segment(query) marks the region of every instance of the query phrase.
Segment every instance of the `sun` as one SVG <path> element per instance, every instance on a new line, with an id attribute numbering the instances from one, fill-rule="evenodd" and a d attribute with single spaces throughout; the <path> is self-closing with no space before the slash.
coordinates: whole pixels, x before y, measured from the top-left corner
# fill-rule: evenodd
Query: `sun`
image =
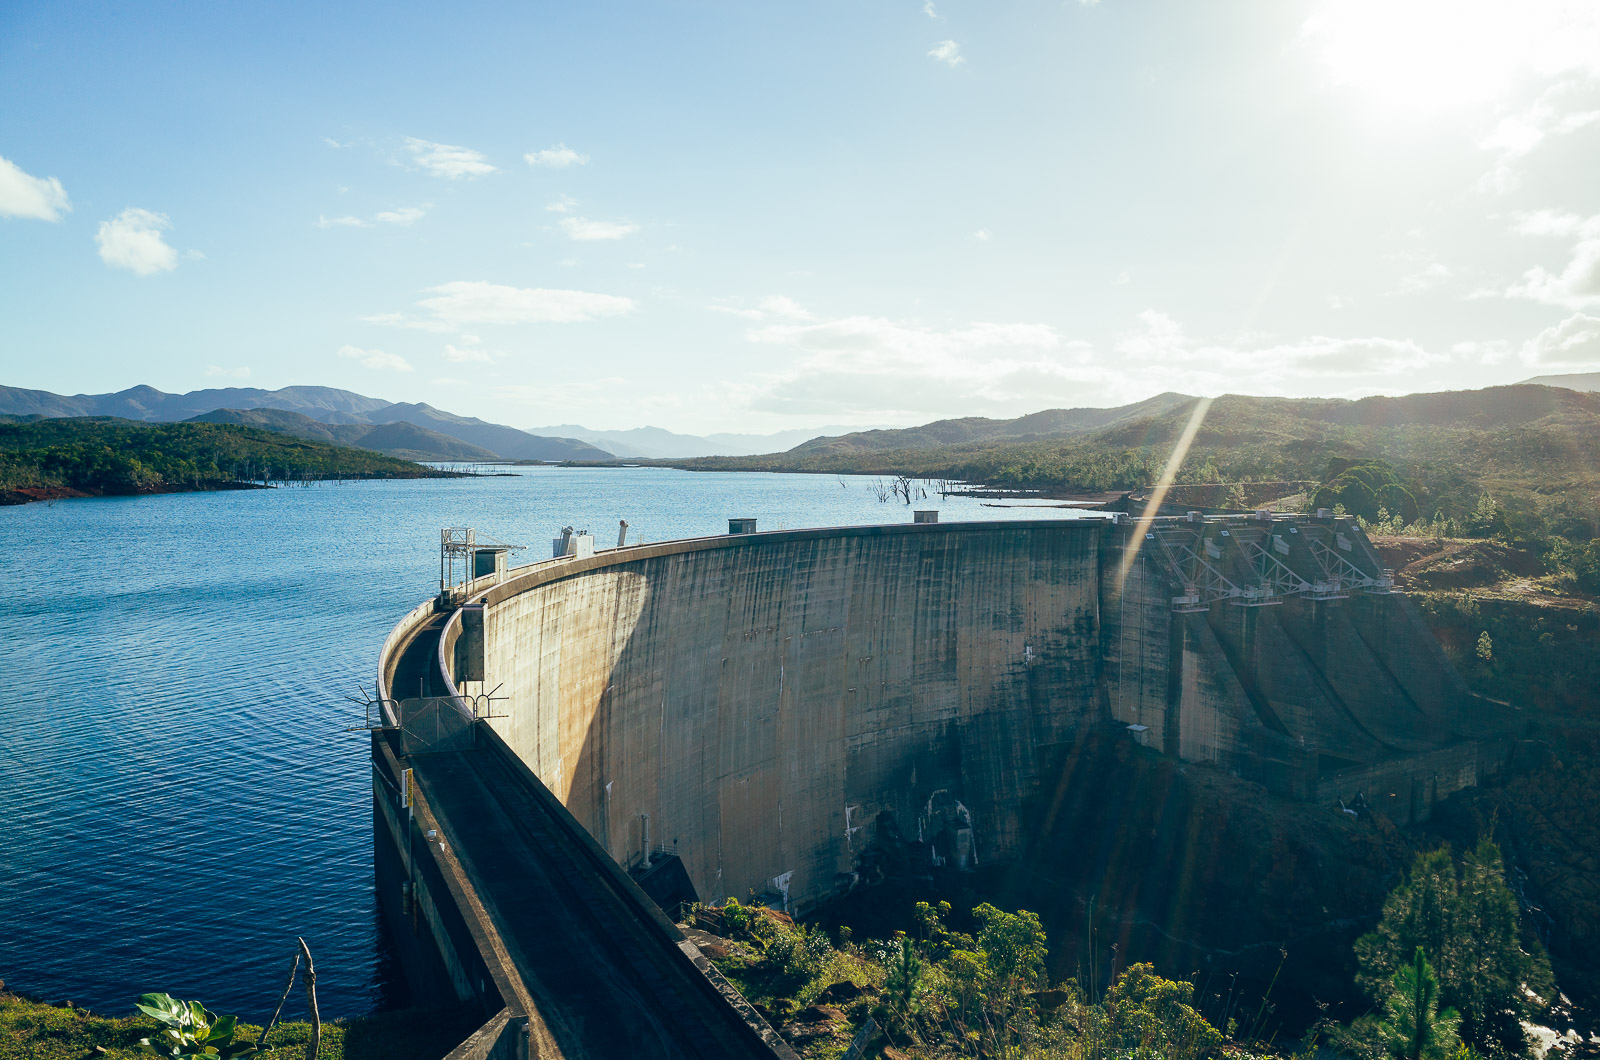
<path id="1" fill-rule="evenodd" d="M 1383 106 L 1428 111 L 1457 105 L 1490 103 L 1505 95 L 1520 71 L 1542 67 L 1541 56 L 1561 47 L 1560 34 L 1576 14 L 1573 4 L 1538 0 L 1327 0 L 1302 26 L 1302 41 L 1318 50 L 1336 84 L 1367 93 Z"/>

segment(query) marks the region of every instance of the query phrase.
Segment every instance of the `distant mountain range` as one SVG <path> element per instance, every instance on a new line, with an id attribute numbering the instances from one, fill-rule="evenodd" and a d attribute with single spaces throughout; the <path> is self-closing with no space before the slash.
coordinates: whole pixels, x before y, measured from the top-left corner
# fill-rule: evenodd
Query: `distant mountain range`
<path id="1" fill-rule="evenodd" d="M 95 416 L 150 422 L 200 421 L 258 426 L 313 440 L 355 446 L 415 460 L 612 460 L 613 453 L 576 438 L 540 436 L 476 418 L 458 416 L 422 403 L 393 403 L 343 390 L 317 386 L 293 386 L 271 391 L 254 388 L 224 388 L 169 394 L 144 385 L 109 394 L 64 396 L 44 391 L 0 386 L 0 414 L 53 418 Z"/>
<path id="2" fill-rule="evenodd" d="M 199 421 L 265 428 L 313 441 L 358 447 L 407 459 L 431 461 L 681 459 L 784 456 L 770 463 L 793 468 L 898 467 L 910 453 L 955 452 L 1093 437 L 1103 442 L 1127 433 L 1127 440 L 1188 405 L 1194 398 L 1171 392 L 1116 408 L 1051 409 L 1011 419 L 965 418 L 941 420 L 915 427 L 865 430 L 836 426 L 755 434 L 687 435 L 653 427 L 601 432 L 570 424 L 524 430 L 446 412 L 424 403 L 394 403 L 331 387 L 217 388 L 172 395 L 144 385 L 109 394 L 64 396 L 44 391 L 0 386 L 0 415 L 28 417 L 114 417 L 145 422 Z M 1314 399 L 1240 399 L 1293 408 L 1302 419 L 1369 427 L 1429 423 L 1488 429 L 1516 421 L 1523 412 L 1539 417 L 1549 399 L 1528 386 L 1558 387 L 1581 392 L 1600 392 L 1600 373 L 1538 376 L 1517 387 L 1495 388 L 1496 399 L 1485 403 L 1482 391 L 1367 398 L 1357 402 Z"/>
<path id="3" fill-rule="evenodd" d="M 493 461 L 501 458 L 495 452 L 409 422 L 399 421 L 382 424 L 333 424 L 320 422 L 300 413 L 274 408 L 249 409 L 219 409 L 193 417 L 188 421 L 239 425 L 274 430 L 308 440 L 369 449 L 405 459 L 443 461 Z"/>
<path id="4" fill-rule="evenodd" d="M 1135 403 L 1113 408 L 1051 409 L 1004 421 L 977 417 L 936 421 L 919 427 L 858 432 L 835 437 L 816 437 L 790 450 L 791 455 L 838 455 L 920 449 L 985 442 L 1065 438 L 1121 423 L 1151 418 L 1193 401 L 1194 397 L 1170 392 Z"/>
<path id="5" fill-rule="evenodd" d="M 654 427 L 647 427 L 610 431 L 591 430 L 578 425 L 564 424 L 555 426 L 526 428 L 530 433 L 575 438 L 603 448 L 622 458 L 671 459 L 718 455 L 741 456 L 783 451 L 812 438 L 862 430 L 852 426 L 827 426 L 816 428 L 787 430 L 764 434 L 716 433 L 704 436 L 681 434 Z"/>
<path id="6" fill-rule="evenodd" d="M 38 415 L 46 417 L 109 416 L 148 422 L 179 422 L 220 408 L 251 409 L 266 407 L 301 412 L 323 422 L 363 422 L 358 418 L 385 408 L 392 403 L 342 390 L 317 386 L 293 386 L 271 391 L 254 388 L 205 389 L 182 394 L 169 394 L 144 384 L 111 394 L 63 396 L 48 392 L 0 386 L 0 412 L 16 415 Z"/>
<path id="7" fill-rule="evenodd" d="M 1522 381 L 1526 384 L 1560 387 L 1585 392 L 1600 391 L 1600 373 L 1586 373 L 1584 374 L 1552 375 L 1535 377 Z"/>

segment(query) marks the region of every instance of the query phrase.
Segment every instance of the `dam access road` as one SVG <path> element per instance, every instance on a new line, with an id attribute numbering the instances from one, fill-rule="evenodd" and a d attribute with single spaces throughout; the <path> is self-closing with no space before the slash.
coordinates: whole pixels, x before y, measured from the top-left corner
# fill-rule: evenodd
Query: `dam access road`
<path id="1" fill-rule="evenodd" d="M 1437 801 L 1499 769 L 1506 755 L 1491 705 L 1469 694 L 1404 596 L 1397 594 L 1358 525 L 1329 515 L 1203 518 L 1196 513 L 1146 524 L 1106 519 L 901 525 L 733 534 L 577 554 L 476 578 L 420 606 L 398 624 L 381 651 L 378 682 L 385 723 L 373 733 L 375 858 L 379 897 L 414 994 L 479 1004 L 485 1025 L 451 1057 L 785 1057 L 795 1055 L 668 919 L 660 905 L 751 897 L 799 916 L 870 881 L 877 854 L 894 845 L 901 856 L 960 869 L 1018 858 L 1028 847 L 1023 806 L 1051 781 L 1073 739 L 1092 728 L 1121 731 L 1148 751 L 1229 771 L 1292 801 L 1367 803 L 1399 823 L 1425 819 Z"/>

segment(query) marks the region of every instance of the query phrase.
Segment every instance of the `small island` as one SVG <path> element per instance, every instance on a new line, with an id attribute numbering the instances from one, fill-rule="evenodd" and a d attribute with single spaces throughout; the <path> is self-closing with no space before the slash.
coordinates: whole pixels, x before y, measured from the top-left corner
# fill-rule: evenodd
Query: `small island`
<path id="1" fill-rule="evenodd" d="M 205 423 L 145 423 L 109 417 L 43 418 L 0 416 L 0 506 L 63 498 L 262 488 L 283 484 L 330 480 L 459 477 L 461 472 L 447 471 L 367 450 L 308 441 L 272 431 L 238 425 Z"/>

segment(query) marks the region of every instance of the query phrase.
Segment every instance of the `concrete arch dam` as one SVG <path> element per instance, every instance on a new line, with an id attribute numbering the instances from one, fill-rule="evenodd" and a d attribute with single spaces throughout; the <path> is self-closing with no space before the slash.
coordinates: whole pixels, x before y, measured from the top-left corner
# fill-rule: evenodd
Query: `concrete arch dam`
<path id="1" fill-rule="evenodd" d="M 1483 716 L 1404 597 L 1389 593 L 1375 552 L 1347 520 L 1159 520 L 1151 526 L 1093 520 L 883 526 L 733 535 L 638 546 L 555 560 L 473 581 L 448 603 L 419 606 L 388 638 L 379 671 L 392 727 L 373 736 L 379 891 L 413 981 L 480 1002 L 489 1020 L 471 1055 L 786 1055 L 787 1049 L 645 896 L 763 899 L 799 915 L 858 884 L 866 850 L 891 833 L 932 859 L 962 866 L 1015 858 L 1026 846 L 1022 806 L 1039 792 L 1061 750 L 1089 726 L 1118 727 L 1156 752 L 1213 764 L 1295 799 L 1365 798 L 1404 823 L 1498 764 Z"/>

